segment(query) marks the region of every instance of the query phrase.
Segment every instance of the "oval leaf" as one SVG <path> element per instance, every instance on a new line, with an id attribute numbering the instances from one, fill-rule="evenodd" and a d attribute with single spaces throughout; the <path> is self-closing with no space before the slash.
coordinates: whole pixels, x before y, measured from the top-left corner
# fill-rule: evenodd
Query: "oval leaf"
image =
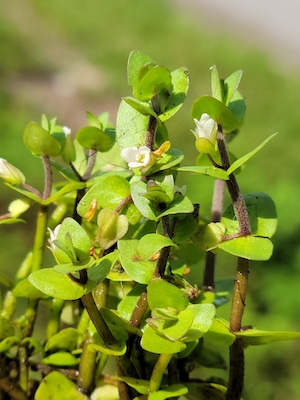
<path id="1" fill-rule="evenodd" d="M 27 125 L 23 137 L 24 142 L 26 146 L 34 155 L 41 156 L 56 156 L 60 154 L 61 150 L 61 146 L 59 142 L 47 131 L 38 124 L 34 122 L 32 122 Z"/>
<path id="2" fill-rule="evenodd" d="M 271 241 L 267 238 L 249 235 L 247 236 L 235 238 L 231 240 L 225 241 L 218 245 L 218 248 L 226 252 L 235 256 L 240 257 L 251 260 L 258 261 L 267 261 L 271 257 L 273 250 L 273 245 Z"/>

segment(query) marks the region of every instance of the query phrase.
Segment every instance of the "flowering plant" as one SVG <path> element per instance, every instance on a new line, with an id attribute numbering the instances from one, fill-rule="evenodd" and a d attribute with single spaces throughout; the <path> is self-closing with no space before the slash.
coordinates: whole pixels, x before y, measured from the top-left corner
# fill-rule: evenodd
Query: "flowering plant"
<path id="1" fill-rule="evenodd" d="M 82 128 L 72 137 L 68 128 L 57 125 L 55 119 L 42 118 L 41 124 L 30 122 L 24 131 L 24 142 L 30 152 L 42 160 L 45 176 L 43 193 L 26 184 L 24 174 L 5 160 L 0 159 L 0 178 L 22 197 L 9 205 L 9 212 L 0 218 L 2 224 L 20 222 L 19 218 L 33 203 L 38 205 L 36 231 L 32 250 L 25 259 L 13 283 L 2 277 L 7 286 L 0 318 L 1 390 L 13 399 L 31 399 L 42 400 L 56 398 L 88 399 L 157 400 L 182 396 L 187 399 L 240 399 L 243 387 L 244 351 L 246 347 L 281 340 L 300 338 L 300 332 L 262 331 L 242 324 L 250 264 L 250 260 L 267 261 L 272 255 L 273 245 L 270 239 L 276 230 L 276 210 L 273 200 L 262 192 L 242 196 L 234 173 L 267 144 L 273 135 L 247 154 L 231 162 L 227 148 L 227 136 L 239 131 L 245 112 L 244 101 L 238 90 L 242 74 L 239 70 L 224 80 L 220 79 L 216 67 L 212 67 L 212 96 L 201 96 L 193 103 L 191 115 L 195 123 L 196 148 L 207 157 L 196 165 L 182 166 L 184 155 L 179 149 L 172 148 L 165 122 L 179 111 L 188 92 L 189 76 L 185 68 L 170 71 L 139 51 L 130 53 L 128 64 L 128 81 L 132 88 L 133 97 L 124 97 L 119 107 L 115 130 L 106 112 L 99 116 L 87 111 L 88 125 Z M 199 204 L 203 193 L 193 202 L 189 196 L 189 187 L 177 188 L 177 177 L 187 173 L 206 175 L 215 180 L 213 216 L 203 216 Z M 228 383 L 221 379 L 193 377 L 190 372 L 197 366 L 225 369 L 225 361 L 216 347 L 229 347 L 230 366 Z M 231 254 L 237 260 L 237 275 L 229 282 L 215 279 L 216 255 L 221 251 Z M 42 340 L 36 339 L 34 329 L 40 301 L 50 309 Z M 217 308 L 231 300 L 232 306 L 229 322 L 217 316 Z M 45 268 L 44 249 L 47 241 L 54 258 L 51 267 Z M 25 314 L 18 315 L 17 301 L 20 297 L 27 300 Z M 52 183 L 52 169 L 56 169 L 65 179 L 64 183 Z M 223 210 L 223 198 L 226 186 L 232 202 Z M 199 281 L 199 260 L 204 262 L 203 279 Z M 116 360 L 116 371 L 107 366 L 110 357 Z M 107 155 L 108 165 L 103 162 L 103 154 Z"/>

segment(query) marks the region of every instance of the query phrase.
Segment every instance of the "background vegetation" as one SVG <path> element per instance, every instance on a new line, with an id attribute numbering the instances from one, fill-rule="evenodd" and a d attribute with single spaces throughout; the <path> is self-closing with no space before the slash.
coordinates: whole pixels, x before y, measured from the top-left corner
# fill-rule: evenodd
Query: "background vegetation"
<path id="1" fill-rule="evenodd" d="M 196 156 L 193 136 L 189 131 L 194 126 L 189 114 L 190 107 L 195 98 L 210 91 L 210 66 L 216 64 L 222 77 L 238 69 L 245 71 L 241 87 L 248 108 L 242 134 L 232 144 L 232 150 L 238 157 L 251 150 L 270 134 L 279 131 L 279 135 L 249 163 L 238 179 L 243 193 L 263 191 L 269 194 L 277 205 L 279 221 L 278 232 L 274 238 L 275 252 L 269 263 L 252 263 L 249 294 L 244 323 L 252 324 L 261 329 L 300 330 L 299 313 L 300 252 L 298 245 L 300 233 L 299 197 L 300 145 L 299 129 L 300 125 L 300 74 L 294 71 L 283 71 L 271 59 L 240 39 L 238 31 L 233 38 L 214 30 L 200 15 L 193 19 L 179 12 L 171 2 L 160 0 L 142 1 L 138 0 L 102 2 L 95 0 L 64 0 L 10 0 L 1 6 L 0 26 L 0 155 L 24 171 L 29 184 L 37 181 L 41 175 L 40 159 L 36 159 L 34 165 L 22 141 L 22 134 L 27 123 L 32 120 L 40 121 L 41 114 L 45 113 L 48 117 L 57 116 L 60 124 L 70 126 L 73 132 L 85 124 L 85 110 L 89 109 L 97 114 L 109 110 L 113 123 L 121 96 L 131 94 L 126 81 L 126 61 L 131 50 L 138 49 L 171 70 L 184 66 L 188 68 L 191 78 L 191 88 L 185 105 L 168 126 L 172 144 L 186 152 L 185 164 L 189 164 Z M 246 353 L 246 385 L 244 399 L 300 399 L 299 365 L 300 343 L 296 341 L 255 348 L 251 347 Z M 27 229 L 34 226 L 33 213 L 25 214 L 27 223 L 16 226 L 3 225 L 0 229 L 0 267 L 11 278 L 33 240 Z M 212 179 L 192 177 L 193 191 L 190 196 L 200 202 L 203 213 L 209 209 L 209 198 L 206 191 L 211 192 Z M 6 213 L 8 203 L 14 196 L 1 184 L 0 213 Z M 235 268 L 228 256 L 219 260 L 218 277 L 224 276 L 222 271 Z M 197 275 L 200 286 L 202 277 L 202 263 L 191 259 L 192 273 Z M 229 306 L 220 308 L 221 315 L 228 318 Z M 198 372 L 202 375 L 207 372 L 203 370 Z"/>

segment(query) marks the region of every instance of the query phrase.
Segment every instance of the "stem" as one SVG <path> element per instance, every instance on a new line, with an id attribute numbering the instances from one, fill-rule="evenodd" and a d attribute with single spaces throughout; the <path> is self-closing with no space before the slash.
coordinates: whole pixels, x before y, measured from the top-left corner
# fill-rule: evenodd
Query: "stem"
<path id="1" fill-rule="evenodd" d="M 50 317 L 47 326 L 47 330 L 46 335 L 48 340 L 49 339 L 54 335 L 59 332 L 60 325 L 60 321 L 61 313 L 65 303 L 64 300 L 59 299 L 54 297 L 51 301 Z"/>
<path id="2" fill-rule="evenodd" d="M 130 319 L 130 324 L 135 327 L 139 327 L 144 317 L 144 316 L 148 309 L 147 294 L 146 290 L 145 292 L 142 293 L 135 307 Z"/>
<path id="3" fill-rule="evenodd" d="M 9 398 L 13 400 L 27 400 L 28 398 L 26 392 L 23 391 L 17 383 L 13 381 L 9 378 L 0 376 L 0 388 L 2 392 L 2 390 L 9 395 Z"/>
<path id="4" fill-rule="evenodd" d="M 224 194 L 225 184 L 224 180 L 217 179 L 215 180 L 212 207 L 212 213 L 211 222 L 219 222 L 221 218 L 223 207 Z M 214 291 L 215 285 L 215 270 L 216 254 L 210 252 L 206 252 L 206 258 L 203 279 L 203 283 L 202 285 L 204 290 Z"/>
<path id="5" fill-rule="evenodd" d="M 42 158 L 44 169 L 45 180 L 43 196 L 43 200 L 44 200 L 50 197 L 52 189 L 52 172 L 50 158 L 49 156 L 45 155 L 46 156 L 42 156 Z"/>
<path id="6" fill-rule="evenodd" d="M 157 120 L 154 116 L 150 115 L 148 124 L 147 128 L 145 144 L 151 151 L 154 151 L 155 135 L 158 123 L 157 124 Z"/>
<path id="7" fill-rule="evenodd" d="M 163 376 L 173 355 L 171 354 L 160 354 L 160 355 L 153 369 L 149 384 L 149 389 L 151 393 L 156 392 L 160 387 Z"/>
<path id="8" fill-rule="evenodd" d="M 105 344 L 109 346 L 113 345 L 116 341 L 105 322 L 101 314 L 97 308 L 97 307 L 91 292 L 82 296 L 81 300 L 91 319 L 99 335 Z"/>
<path id="9" fill-rule="evenodd" d="M 250 261 L 239 257 L 235 282 L 230 319 L 230 328 L 233 333 L 241 330 L 242 320 L 245 305 Z M 240 400 L 242 394 L 244 377 L 244 355 L 243 344 L 240 339 L 236 339 L 234 343 L 230 347 L 230 366 L 229 379 L 226 400 Z M 250 223 L 245 202 L 234 175 L 232 173 L 226 182 L 232 201 L 234 210 L 239 226 L 239 236 L 245 236 L 251 233 Z M 227 152 L 225 139 L 222 131 L 222 127 L 219 124 L 218 128 L 217 141 L 223 169 L 227 170 L 230 166 L 229 156 Z"/>
<path id="10" fill-rule="evenodd" d="M 88 157 L 88 161 L 86 169 L 82 177 L 82 180 L 85 181 L 86 181 L 90 178 L 96 159 L 97 150 L 95 149 L 90 149 L 89 152 Z"/>

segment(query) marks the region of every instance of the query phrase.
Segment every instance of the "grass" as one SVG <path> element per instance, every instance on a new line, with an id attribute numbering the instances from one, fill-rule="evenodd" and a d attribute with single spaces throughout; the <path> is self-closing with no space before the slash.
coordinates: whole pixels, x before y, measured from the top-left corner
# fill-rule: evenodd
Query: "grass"
<path id="1" fill-rule="evenodd" d="M 22 142 L 22 134 L 27 122 L 39 119 L 41 114 L 58 115 L 60 123 L 70 125 L 74 132 L 85 123 L 85 108 L 100 113 L 108 108 L 114 118 L 121 96 L 131 94 L 126 81 L 126 65 L 128 54 L 134 49 L 139 49 L 170 69 L 186 66 L 190 72 L 191 88 L 185 105 L 168 125 L 173 146 L 183 148 L 186 154 L 185 164 L 192 163 L 196 155 L 190 130 L 193 126 L 189 113 L 193 101 L 200 95 L 210 93 L 210 66 L 216 63 L 221 76 L 225 77 L 237 69 L 243 69 L 244 73 L 241 89 L 247 103 L 247 114 L 241 135 L 232 143 L 232 150 L 238 157 L 251 150 L 272 133 L 279 131 L 279 135 L 251 161 L 239 178 L 243 192 L 264 191 L 271 195 L 277 204 L 279 219 L 279 230 L 274 239 L 277 248 L 271 261 L 265 264 L 254 264 L 250 279 L 250 297 L 247 303 L 246 320 L 250 323 L 257 321 L 258 328 L 287 329 L 300 329 L 295 309 L 298 301 L 297 284 L 300 275 L 297 245 L 299 241 L 299 224 L 298 213 L 300 190 L 298 185 L 300 164 L 298 153 L 300 146 L 299 130 L 300 76 L 291 70 L 285 73 L 266 56 L 236 36 L 230 37 L 209 27 L 200 17 L 189 19 L 179 14 L 169 1 L 155 0 L 148 2 L 138 0 L 102 2 L 94 0 L 64 0 L 34 0 L 27 2 L 12 0 L 4 5 L 0 17 L 0 142 L 1 156 L 23 169 L 29 182 L 34 184 L 40 164 L 38 159 L 32 159 Z M 300 398 L 296 375 L 298 342 L 247 350 L 247 384 L 244 399 L 256 398 L 273 399 L 287 398 L 295 400 Z M 20 225 L 20 235 L 15 236 L 13 227 L 1 227 L 1 251 L 2 265 L 11 264 L 11 247 L 18 248 L 13 254 L 15 266 L 19 264 L 30 240 L 25 227 Z M 196 179 L 192 176 L 189 180 L 194 186 L 191 196 L 199 200 L 198 194 L 211 189 L 212 181 L 207 178 Z M 7 200 L 15 197 L 1 184 L 0 213 L 6 212 Z M 285 370 L 273 379 L 272 370 L 282 362 Z M 209 203 L 201 200 L 202 211 L 209 209 Z M 25 216 L 31 227 L 34 213 Z M 220 276 L 225 265 L 224 260 L 220 267 Z"/>

